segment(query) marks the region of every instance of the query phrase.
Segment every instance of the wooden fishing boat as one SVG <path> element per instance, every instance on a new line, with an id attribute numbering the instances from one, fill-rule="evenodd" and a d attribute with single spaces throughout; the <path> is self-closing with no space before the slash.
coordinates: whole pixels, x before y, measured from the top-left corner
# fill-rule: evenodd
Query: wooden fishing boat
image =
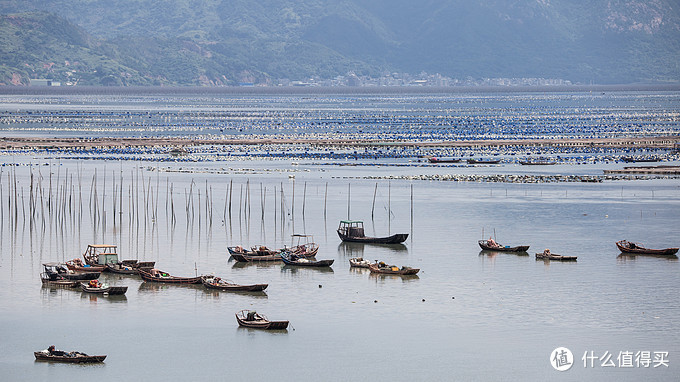
<path id="1" fill-rule="evenodd" d="M 77 258 L 66 262 L 65 264 L 69 270 L 76 272 L 101 272 L 106 269 L 106 265 L 94 265 L 84 264 L 81 259 Z"/>
<path id="2" fill-rule="evenodd" d="M 37 361 L 47 361 L 71 363 L 100 363 L 104 361 L 107 356 L 105 355 L 88 355 L 77 351 L 67 352 L 53 349 L 51 350 L 46 350 L 34 352 L 34 355 Z"/>
<path id="3" fill-rule="evenodd" d="M 303 266 L 312 267 L 328 267 L 332 265 L 334 261 L 333 259 L 323 260 L 312 260 L 304 257 L 300 257 L 293 253 L 288 251 L 283 251 L 280 255 L 283 262 L 287 265 Z"/>
<path id="4" fill-rule="evenodd" d="M 93 266 L 103 266 L 109 263 L 118 263 L 117 246 L 113 245 L 99 244 L 90 244 L 86 249 L 83 255 L 86 264 Z"/>
<path id="5" fill-rule="evenodd" d="M 387 244 L 398 244 L 403 242 L 408 238 L 408 234 L 396 234 L 386 237 L 368 237 L 364 235 L 364 228 L 363 221 L 353 220 L 342 220 L 337 231 L 337 232 L 342 241 L 351 242 Z"/>
<path id="6" fill-rule="evenodd" d="M 131 274 L 133 275 L 138 273 L 138 269 L 130 265 L 126 265 L 125 263 L 114 263 L 116 264 L 108 263 L 110 264 L 106 264 L 107 270 L 108 271 L 113 273 L 122 274 Z"/>
<path id="7" fill-rule="evenodd" d="M 420 269 L 408 267 L 404 266 L 400 268 L 396 266 L 392 265 L 388 265 L 383 262 L 377 262 L 369 265 L 368 267 L 371 273 L 382 274 L 405 275 L 414 275 L 418 273 Z"/>
<path id="8" fill-rule="evenodd" d="M 182 277 L 172 276 L 165 272 L 155 269 L 142 269 L 138 269 L 138 273 L 144 281 L 153 282 L 165 283 L 182 284 L 197 284 L 201 283 L 201 276 L 193 277 Z"/>
<path id="9" fill-rule="evenodd" d="M 441 158 L 431 157 L 428 159 L 430 163 L 458 163 L 462 160 L 458 158 Z"/>
<path id="10" fill-rule="evenodd" d="M 528 158 L 524 160 L 521 160 L 518 162 L 522 165 L 555 165 L 557 162 L 553 160 L 549 159 L 541 158 Z"/>
<path id="11" fill-rule="evenodd" d="M 41 281 L 43 286 L 59 287 L 68 288 L 74 288 L 80 286 L 80 281 L 69 280 L 62 278 L 58 278 L 52 281 L 49 276 L 44 272 L 40 273 Z"/>
<path id="12" fill-rule="evenodd" d="M 497 243 L 490 243 L 489 240 L 479 240 L 478 243 L 482 250 L 486 250 L 502 252 L 526 252 L 530 246 L 516 246 L 512 247 L 508 246 L 503 246 Z"/>
<path id="13" fill-rule="evenodd" d="M 371 262 L 360 257 L 356 258 L 351 258 L 349 259 L 350 267 L 361 268 L 366 268 L 368 269 Z"/>
<path id="14" fill-rule="evenodd" d="M 81 281 L 96 279 L 100 277 L 101 272 L 75 272 L 68 269 L 65 264 L 59 263 L 43 263 L 45 277 L 51 281 L 62 280 L 62 279 L 74 281 Z"/>
<path id="15" fill-rule="evenodd" d="M 128 288 L 127 286 L 109 286 L 101 283 L 97 280 L 91 280 L 87 283 L 81 283 L 80 286 L 82 291 L 89 293 L 99 294 L 116 295 L 121 295 L 125 294 Z"/>
<path id="16" fill-rule="evenodd" d="M 117 250 L 117 246 L 113 245 L 99 244 L 90 244 L 83 255 L 83 257 L 86 263 L 91 266 L 104 266 L 104 270 L 111 270 L 105 266 L 109 264 L 119 264 L 122 266 L 128 266 L 134 268 L 152 268 L 156 265 L 154 261 L 141 262 L 135 259 L 131 259 L 119 261 Z"/>
<path id="17" fill-rule="evenodd" d="M 267 317 L 254 311 L 246 310 L 242 310 L 236 313 L 236 318 L 239 325 L 243 327 L 270 330 L 282 330 L 287 328 L 289 323 L 288 321 L 271 321 L 267 319 Z"/>
<path id="18" fill-rule="evenodd" d="M 279 254 L 267 256 L 253 255 L 232 253 L 231 257 L 238 262 L 264 262 L 281 261 L 281 258 Z"/>
<path id="19" fill-rule="evenodd" d="M 467 159 L 467 163 L 470 164 L 496 164 L 500 163 L 501 160 L 499 159 L 475 159 L 469 158 L 471 159 Z"/>
<path id="20" fill-rule="evenodd" d="M 231 256 L 231 257 L 238 261 L 276 261 L 280 260 L 279 254 L 283 251 L 291 251 L 298 255 L 298 256 L 307 258 L 314 257 L 318 251 L 319 247 L 313 240 L 313 236 L 304 234 L 293 234 L 291 237 L 291 246 L 276 250 L 270 249 L 268 247 L 264 246 L 253 247 L 249 250 L 241 246 L 226 247 Z M 263 259 L 254 259 L 255 256 L 263 256 Z"/>
<path id="21" fill-rule="evenodd" d="M 556 254 L 543 252 L 541 253 L 536 253 L 536 259 L 548 260 L 565 261 L 577 261 L 577 256 L 564 256 Z"/>
<path id="22" fill-rule="evenodd" d="M 673 256 L 678 252 L 679 248 L 652 249 L 646 248 L 641 244 L 627 241 L 628 240 L 623 240 L 616 242 L 616 245 L 621 252 L 628 254 L 650 255 Z"/>
<path id="23" fill-rule="evenodd" d="M 201 277 L 201 281 L 203 285 L 207 288 L 211 289 L 215 289 L 223 291 L 247 291 L 252 292 L 265 290 L 268 286 L 268 284 L 261 284 L 241 285 L 229 282 L 228 280 L 224 280 L 219 277 L 205 275 Z"/>

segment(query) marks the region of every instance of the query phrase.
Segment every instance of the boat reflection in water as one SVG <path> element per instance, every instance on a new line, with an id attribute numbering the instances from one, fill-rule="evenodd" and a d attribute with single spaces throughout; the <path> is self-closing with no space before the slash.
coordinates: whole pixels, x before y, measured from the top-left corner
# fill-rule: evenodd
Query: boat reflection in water
<path id="1" fill-rule="evenodd" d="M 408 254 L 408 247 L 403 244 L 371 244 L 352 242 L 341 242 L 338 246 L 337 250 L 339 255 L 351 258 L 359 257 L 364 258 L 365 249 L 368 248 L 371 256 L 383 257 L 384 255 L 397 254 Z"/>

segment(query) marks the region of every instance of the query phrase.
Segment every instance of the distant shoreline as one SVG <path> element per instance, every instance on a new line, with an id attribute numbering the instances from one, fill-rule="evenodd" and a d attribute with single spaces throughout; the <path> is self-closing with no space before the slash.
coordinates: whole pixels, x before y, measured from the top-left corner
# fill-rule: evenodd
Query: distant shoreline
<path id="1" fill-rule="evenodd" d="M 353 87 L 330 87 L 296 86 L 277 87 L 271 86 L 262 87 L 258 86 L 246 87 L 236 86 L 214 87 L 200 87 L 196 86 L 178 87 L 137 86 L 127 87 L 62 86 L 0 86 L 0 95 L 99 95 L 103 94 L 124 95 L 152 95 L 156 94 L 165 95 L 299 95 L 310 94 L 314 95 L 339 94 L 373 95 L 378 94 L 454 94 L 477 93 L 516 93 L 539 92 L 607 92 L 630 91 L 680 91 L 680 83 L 666 84 L 629 84 L 607 85 L 594 85 L 518 86 L 450 86 L 446 87 L 424 86 L 407 86 L 383 87 L 375 86 Z"/>
<path id="2" fill-rule="evenodd" d="M 231 139 L 164 138 L 56 138 L 8 137 L 0 138 L 0 150 L 25 149 L 46 149 L 124 147 L 177 147 L 215 145 L 280 145 L 303 144 L 315 146 L 395 146 L 418 147 L 489 147 L 534 146 L 585 147 L 655 148 L 665 148 L 670 149 L 677 148 L 680 143 L 680 136 L 662 136 L 660 137 L 572 139 L 564 138 L 551 139 L 503 140 L 472 140 L 450 141 L 389 141 L 374 139 L 359 140 L 343 139 L 308 139 L 286 138 L 278 139 L 274 137 L 242 139 L 237 138 Z"/>

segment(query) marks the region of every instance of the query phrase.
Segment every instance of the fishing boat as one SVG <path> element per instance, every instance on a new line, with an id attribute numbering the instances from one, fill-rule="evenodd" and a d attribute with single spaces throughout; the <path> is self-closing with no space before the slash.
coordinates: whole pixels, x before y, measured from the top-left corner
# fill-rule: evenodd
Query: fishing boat
<path id="1" fill-rule="evenodd" d="M 68 352 L 54 349 L 54 346 L 50 346 L 49 348 L 41 351 L 34 352 L 35 359 L 38 361 L 49 361 L 71 363 L 100 363 L 104 361 L 107 356 L 105 355 L 88 355 L 84 353 L 76 351 Z"/>
<path id="2" fill-rule="evenodd" d="M 65 264 L 59 263 L 43 263 L 44 271 L 41 275 L 41 278 L 43 274 L 45 278 L 51 280 L 49 281 L 64 280 L 78 281 L 83 280 L 90 280 L 99 278 L 101 272 L 75 272 L 68 269 Z"/>
<path id="3" fill-rule="evenodd" d="M 257 255 L 253 255 L 245 253 L 241 254 L 235 253 L 231 253 L 231 257 L 238 262 L 261 262 L 281 261 L 280 254 L 271 255 L 265 256 Z"/>
<path id="4" fill-rule="evenodd" d="M 408 267 L 404 266 L 400 268 L 397 266 L 392 265 L 388 265 L 383 262 L 377 262 L 377 261 L 369 265 L 369 269 L 371 273 L 382 274 L 405 275 L 414 275 L 418 273 L 420 269 Z"/>
<path id="5" fill-rule="evenodd" d="M 138 269 L 130 265 L 124 264 L 126 263 L 108 263 L 110 264 L 106 264 L 107 270 L 108 271 L 113 273 L 122 274 L 136 274 L 138 273 Z"/>
<path id="6" fill-rule="evenodd" d="M 441 158 L 431 157 L 428 159 L 430 163 L 458 163 L 462 160 L 458 158 Z"/>
<path id="7" fill-rule="evenodd" d="M 500 163 L 501 160 L 499 159 L 475 159 L 469 158 L 471 159 L 467 159 L 467 163 L 470 164 L 496 164 Z"/>
<path id="8" fill-rule="evenodd" d="M 364 235 L 364 228 L 363 221 L 355 220 L 342 220 L 337 231 L 341 241 L 352 242 L 386 244 L 398 244 L 403 242 L 408 238 L 408 234 L 396 234 L 386 237 L 368 237 Z"/>
<path id="9" fill-rule="evenodd" d="M 653 255 L 670 256 L 674 256 L 678 252 L 679 248 L 652 249 L 646 248 L 641 244 L 627 241 L 628 240 L 622 240 L 617 242 L 616 241 L 616 245 L 621 252 L 627 254 Z"/>
<path id="10" fill-rule="evenodd" d="M 261 291 L 265 290 L 268 286 L 268 284 L 263 284 L 241 285 L 233 283 L 215 276 L 209 275 L 201 276 L 201 281 L 203 285 L 207 288 L 211 289 L 215 289 L 223 291 L 247 291 L 252 292 Z"/>
<path id="11" fill-rule="evenodd" d="M 298 256 L 294 253 L 289 251 L 283 251 L 280 255 L 281 258 L 286 265 L 304 266 L 311 267 L 328 267 L 332 265 L 334 261 L 333 259 L 323 260 L 314 260 Z"/>
<path id="12" fill-rule="evenodd" d="M 111 269 L 104 267 L 108 264 L 119 264 L 132 267 L 133 268 L 152 268 L 156 265 L 154 261 L 139 262 L 138 260 L 132 259 L 119 261 L 116 245 L 98 244 L 89 244 L 83 256 L 86 264 L 93 266 L 103 266 L 105 271 Z"/>
<path id="13" fill-rule="evenodd" d="M 557 163 L 555 160 L 544 158 L 526 158 L 528 159 L 518 161 L 522 165 L 554 165 Z"/>
<path id="14" fill-rule="evenodd" d="M 479 240 L 478 243 L 482 250 L 486 250 L 502 252 L 526 252 L 530 246 L 515 246 L 513 247 L 500 245 L 494 241 L 490 240 Z"/>
<path id="15" fill-rule="evenodd" d="M 549 250 L 545 250 L 544 252 L 540 253 L 536 253 L 536 259 L 548 260 L 565 261 L 577 261 L 577 256 L 564 256 L 556 254 L 551 253 Z"/>
<path id="16" fill-rule="evenodd" d="M 369 268 L 369 266 L 371 262 L 360 257 L 356 257 L 358 258 L 351 258 L 349 259 L 350 267 L 359 268 Z"/>
<path id="17" fill-rule="evenodd" d="M 53 280 L 51 280 L 49 276 L 44 272 L 40 274 L 42 285 L 45 286 L 57 287 L 70 288 L 74 288 L 80 286 L 80 281 L 70 280 L 62 278 L 61 277 Z"/>
<path id="18" fill-rule="evenodd" d="M 287 328 L 289 323 L 288 321 L 271 321 L 265 316 L 254 311 L 248 310 L 242 310 L 236 313 L 236 318 L 239 325 L 243 327 L 270 330 L 282 330 Z"/>
<path id="19" fill-rule="evenodd" d="M 138 269 L 138 273 L 144 281 L 153 282 L 165 283 L 182 284 L 197 284 L 201 283 L 201 276 L 193 277 L 181 277 L 173 276 L 163 271 L 156 269 L 142 269 Z"/>
<path id="20" fill-rule="evenodd" d="M 128 288 L 127 286 L 110 286 L 103 284 L 99 283 L 98 280 L 91 280 L 87 283 L 81 283 L 81 290 L 84 292 L 98 294 L 117 295 L 121 295 L 125 294 Z"/>
<path id="21" fill-rule="evenodd" d="M 106 269 L 106 265 L 94 265 L 84 264 L 82 260 L 78 258 L 71 260 L 66 262 L 65 264 L 69 270 L 76 272 L 101 272 Z"/>
<path id="22" fill-rule="evenodd" d="M 241 246 L 237 246 L 227 247 L 228 251 L 233 258 L 238 261 L 276 261 L 280 260 L 279 254 L 283 251 L 291 251 L 298 255 L 298 256 L 307 258 L 314 257 L 318 251 L 319 245 L 314 242 L 312 235 L 302 234 L 293 234 L 291 237 L 291 246 L 276 250 L 263 246 L 259 246 L 253 247 L 249 250 Z M 251 259 L 256 256 L 263 256 L 263 259 Z"/>

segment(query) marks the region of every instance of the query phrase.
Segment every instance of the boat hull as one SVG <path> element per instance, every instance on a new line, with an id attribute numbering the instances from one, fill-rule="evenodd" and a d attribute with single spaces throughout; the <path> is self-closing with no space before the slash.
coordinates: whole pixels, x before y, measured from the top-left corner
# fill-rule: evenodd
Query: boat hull
<path id="1" fill-rule="evenodd" d="M 577 261 L 577 256 L 568 256 L 556 255 L 552 254 L 550 255 L 546 255 L 542 253 L 536 253 L 536 259 L 546 260 L 565 261 Z"/>
<path id="2" fill-rule="evenodd" d="M 242 291 L 253 292 L 264 291 L 268 286 L 268 284 L 262 284 L 242 285 L 234 284 L 214 283 L 210 282 L 207 278 L 202 278 L 201 281 L 204 286 L 209 289 L 224 291 Z"/>
<path id="3" fill-rule="evenodd" d="M 396 234 L 386 237 L 369 237 L 363 236 L 359 237 L 355 236 L 349 236 L 345 234 L 338 230 L 338 234 L 341 240 L 347 242 L 367 243 L 384 244 L 398 244 L 402 243 L 407 240 L 409 234 Z"/>
<path id="4" fill-rule="evenodd" d="M 380 274 L 403 275 L 414 275 L 418 273 L 420 269 L 416 268 L 412 268 L 395 270 L 390 269 L 382 268 L 375 264 L 369 265 L 369 269 L 371 273 Z"/>
<path id="5" fill-rule="evenodd" d="M 178 277 L 174 276 L 164 277 L 160 277 L 154 276 L 150 273 L 142 269 L 139 269 L 138 272 L 140 276 L 144 281 L 153 282 L 175 284 L 197 284 L 201 283 L 201 277 Z"/>
<path id="6" fill-rule="evenodd" d="M 513 247 L 505 246 L 493 247 L 488 245 L 486 240 L 482 240 L 478 241 L 478 243 L 481 248 L 481 249 L 485 250 L 501 252 L 525 252 L 528 250 L 530 246 L 517 246 Z"/>
<path id="7" fill-rule="evenodd" d="M 34 355 L 37 361 L 49 361 L 53 362 L 76 363 L 100 363 L 104 361 L 107 356 L 105 355 L 98 355 L 94 356 L 84 355 L 79 355 L 71 357 L 67 356 L 59 356 L 46 354 L 42 352 L 34 352 Z"/>
<path id="8" fill-rule="evenodd" d="M 128 288 L 127 286 L 115 286 L 103 288 L 91 288 L 85 284 L 81 284 L 81 290 L 84 292 L 97 294 L 120 295 L 125 294 Z"/>
<path id="9" fill-rule="evenodd" d="M 631 248 L 627 245 L 628 241 L 620 241 L 616 243 L 617 247 L 621 252 L 626 254 L 645 255 L 670 256 L 674 256 L 678 252 L 679 248 L 652 249 L 637 246 L 637 248 Z"/>

